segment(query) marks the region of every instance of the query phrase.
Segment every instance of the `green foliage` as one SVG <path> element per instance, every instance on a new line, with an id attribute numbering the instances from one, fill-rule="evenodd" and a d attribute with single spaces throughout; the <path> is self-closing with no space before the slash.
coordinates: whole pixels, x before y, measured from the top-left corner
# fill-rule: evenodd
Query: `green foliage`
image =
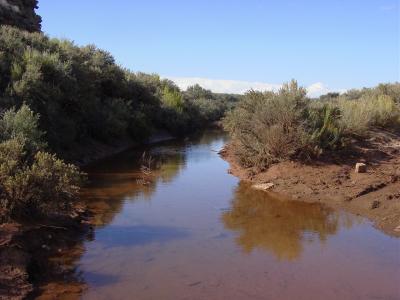
<path id="1" fill-rule="evenodd" d="M 165 86 L 163 90 L 163 96 L 162 98 L 163 102 L 166 106 L 171 108 L 179 112 L 182 112 L 184 106 L 183 101 L 183 97 L 179 90 L 177 89 L 173 89 L 169 86 Z"/>
<path id="2" fill-rule="evenodd" d="M 202 121 L 207 123 L 219 120 L 223 117 L 228 108 L 227 109 L 227 105 L 223 102 L 219 100 L 203 98 L 200 98 L 193 100 L 193 104 L 197 109 L 199 113 L 199 115 Z"/>
<path id="3" fill-rule="evenodd" d="M 49 144 L 50 148 L 61 154 L 75 143 L 81 143 L 91 138 L 110 143 L 116 137 L 127 136 L 133 132 L 127 129 L 134 126 L 128 122 L 135 121 L 137 115 L 145 116 L 146 120 L 141 123 L 151 127 L 144 132 L 149 132 L 154 123 L 157 111 L 161 110 L 160 102 L 156 95 L 138 79 L 136 75 L 123 69 L 116 64 L 110 54 L 93 46 L 79 47 L 68 41 L 51 39 L 42 34 L 24 32 L 11 27 L 1 26 L 0 33 L 1 72 L 0 79 L 0 108 L 19 107 L 25 102 L 34 112 L 40 113 L 40 127 L 46 129 L 46 139 Z M 137 140 L 145 137 L 131 136 Z"/>
<path id="4" fill-rule="evenodd" d="M 0 140 L 17 139 L 25 141 L 25 148 L 31 153 L 44 149 L 47 145 L 42 141 L 44 133 L 38 129 L 39 121 L 39 115 L 35 115 L 33 111 L 25 104 L 17 111 L 13 108 L 5 112 L 0 120 Z"/>
<path id="5" fill-rule="evenodd" d="M 254 166 L 262 170 L 273 163 L 289 158 L 299 152 L 304 146 L 306 139 L 305 125 L 302 118 L 305 112 L 307 102 L 305 89 L 299 87 L 294 80 L 288 84 L 285 84 L 277 93 L 271 92 L 258 92 L 252 91 L 248 92 L 243 100 L 237 104 L 236 108 L 228 114 L 224 121 L 225 128 L 230 132 L 236 147 L 236 153 L 242 164 L 246 166 Z"/>
<path id="6" fill-rule="evenodd" d="M 311 100 L 307 99 L 305 90 L 293 82 L 283 85 L 282 89 L 277 92 L 259 92 L 249 91 L 224 120 L 224 125 L 232 137 L 237 156 L 244 166 L 263 169 L 276 162 L 306 154 L 306 156 L 321 154 L 325 150 L 334 150 L 347 146 L 346 142 L 351 135 L 366 136 L 372 127 L 394 127 L 400 125 L 400 114 L 399 105 L 395 99 L 399 99 L 400 91 L 397 84 L 381 85 L 374 89 L 352 90 L 342 95 L 335 93 L 322 96 L 317 100 Z"/>
<path id="7" fill-rule="evenodd" d="M 19 111 L 12 109 L 5 112 L 0 120 L 2 128 L 2 135 L 0 139 L 0 221 L 7 221 L 11 219 L 19 219 L 31 217 L 53 215 L 67 212 L 78 197 L 79 188 L 84 177 L 75 166 L 65 163 L 54 155 L 41 151 L 44 144 L 41 140 L 43 134 L 37 127 L 39 117 L 32 112 L 25 104 Z"/>
<path id="8" fill-rule="evenodd" d="M 198 84 L 194 84 L 196 85 L 190 86 L 187 88 L 185 93 L 188 98 L 191 99 L 214 99 L 214 97 L 213 93 L 209 90 L 203 88 Z"/>
<path id="9" fill-rule="evenodd" d="M 213 93 L 209 90 L 203 88 L 198 84 L 188 87 L 184 94 L 186 101 L 191 103 L 195 110 L 197 110 L 197 123 L 209 123 L 220 120 L 224 116 L 226 112 L 232 109 L 241 97 L 240 95 L 228 94 L 223 94 Z"/>
<path id="10" fill-rule="evenodd" d="M 310 140 L 311 144 L 314 148 L 315 153 L 320 153 L 324 149 L 334 149 L 344 144 L 343 137 L 343 130 L 340 125 L 339 121 L 341 116 L 340 111 L 337 107 L 333 107 L 327 104 L 323 104 L 321 105 L 314 105 L 309 108 L 307 117 L 308 131 L 310 135 Z"/>
<path id="11" fill-rule="evenodd" d="M 340 122 L 341 126 L 346 133 L 351 134 L 363 135 L 367 134 L 368 129 L 372 127 L 387 127 L 399 123 L 400 112 L 399 108 L 391 97 L 386 95 L 369 95 L 363 96 L 356 100 L 349 100 L 344 97 L 340 98 L 334 105 L 337 105 L 341 112 L 341 117 Z"/>
<path id="12" fill-rule="evenodd" d="M 111 54 L 92 45 L 79 47 L 66 40 L 51 39 L 40 33 L 30 33 L 6 26 L 0 27 L 0 111 L 13 107 L 19 108 L 25 103 L 36 113 L 41 115 L 39 127 L 45 130 L 45 138 L 50 150 L 62 155 L 74 148 L 74 144 L 81 144 L 91 139 L 111 144 L 116 139 L 127 137 L 139 142 L 159 128 L 170 130 L 172 134 L 184 134 L 200 128 L 206 123 L 221 117 L 229 106 L 225 104 L 232 99 L 214 94 L 197 86 L 192 90 L 198 94 L 217 101 L 208 107 L 205 103 L 193 103 L 199 98 L 185 94 L 170 80 L 162 79 L 156 74 L 134 73 L 122 68 L 116 64 Z"/>

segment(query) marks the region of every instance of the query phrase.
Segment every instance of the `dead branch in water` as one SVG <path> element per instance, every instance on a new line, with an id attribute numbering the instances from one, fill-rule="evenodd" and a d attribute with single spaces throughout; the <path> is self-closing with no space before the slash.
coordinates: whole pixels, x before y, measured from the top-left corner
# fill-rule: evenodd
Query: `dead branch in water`
<path id="1" fill-rule="evenodd" d="M 143 185 L 149 185 L 151 182 L 152 177 L 154 168 L 155 168 L 155 161 L 153 157 L 145 152 L 143 152 L 141 159 L 141 164 L 140 169 L 141 173 L 141 177 L 136 180 L 137 183 Z"/>

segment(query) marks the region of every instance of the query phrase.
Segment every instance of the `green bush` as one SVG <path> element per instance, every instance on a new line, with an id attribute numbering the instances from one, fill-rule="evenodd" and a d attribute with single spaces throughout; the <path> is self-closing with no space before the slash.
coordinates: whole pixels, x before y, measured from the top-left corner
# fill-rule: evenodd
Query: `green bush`
<path id="1" fill-rule="evenodd" d="M 298 86 L 296 82 L 286 84 L 277 92 L 258 92 L 250 91 L 245 96 L 227 116 L 224 120 L 224 126 L 230 133 L 236 154 L 242 164 L 247 167 L 255 167 L 261 170 L 276 162 L 304 155 L 308 157 L 312 155 L 319 155 L 325 150 L 336 150 L 347 146 L 348 137 L 355 135 L 366 136 L 372 128 L 377 127 L 385 128 L 398 126 L 400 122 L 400 113 L 399 106 L 394 99 L 398 99 L 400 91 L 397 84 L 391 85 L 381 85 L 374 89 L 352 90 L 342 95 L 335 93 L 321 96 L 319 100 L 309 100 L 304 89 Z"/>
<path id="2" fill-rule="evenodd" d="M 303 117 L 305 113 L 307 102 L 305 89 L 299 87 L 294 80 L 288 84 L 284 84 L 282 88 L 276 93 L 272 92 L 258 92 L 252 91 L 248 92 L 243 100 L 237 104 L 236 108 L 228 114 L 224 121 L 225 128 L 230 132 L 236 147 L 236 153 L 242 164 L 246 166 L 254 166 L 260 169 L 267 167 L 273 163 L 290 158 L 303 148 L 307 139 Z"/>
<path id="3" fill-rule="evenodd" d="M 83 143 L 92 139 L 105 143 L 113 143 L 115 139 L 129 137 L 136 141 L 141 141 L 157 129 L 171 130 L 173 134 L 187 133 L 201 128 L 204 124 L 222 116 L 224 111 L 230 107 L 226 103 L 233 103 L 236 99 L 235 95 L 215 94 L 197 85 L 184 93 L 170 80 L 162 79 L 156 74 L 134 73 L 117 65 L 111 54 L 92 45 L 79 47 L 69 40 L 51 39 L 41 33 L 31 33 L 7 26 L 0 26 L 0 111 L 14 107 L 18 108 L 25 104 L 41 116 L 39 127 L 45 130 L 45 139 L 50 149 L 59 155 L 68 157 L 66 152 L 73 151 L 74 145 Z M 198 102 L 199 96 L 209 103 Z M 209 102 L 212 98 L 215 102 Z"/>
<path id="4" fill-rule="evenodd" d="M 375 126 L 384 127 L 392 125 L 398 122 L 400 114 L 399 108 L 391 97 L 386 95 L 369 95 L 367 96 L 362 96 L 356 100 L 349 100 L 345 98 L 341 98 L 333 105 L 337 105 L 341 112 L 340 124 L 344 131 L 350 134 L 364 135 L 367 134 L 368 129 Z"/>
<path id="5" fill-rule="evenodd" d="M 221 101 L 219 100 L 203 98 L 200 98 L 193 100 L 193 104 L 197 109 L 199 113 L 199 117 L 201 118 L 201 121 L 207 123 L 219 120 L 222 118 L 227 110 L 227 105 Z"/>
<path id="6" fill-rule="evenodd" d="M 39 115 L 35 115 L 33 111 L 25 104 L 17 111 L 13 108 L 5 112 L 0 120 L 0 140 L 6 140 L 16 138 L 20 139 L 25 141 L 25 148 L 32 153 L 36 152 L 46 147 L 46 143 L 43 142 L 44 133 L 38 129 L 39 123 Z"/>
<path id="7" fill-rule="evenodd" d="M 25 104 L 18 112 L 13 109 L 6 111 L 0 120 L 0 124 L 5 130 L 0 139 L 0 221 L 3 222 L 12 219 L 22 219 L 61 214 L 68 212 L 77 198 L 80 186 L 84 178 L 83 174 L 79 172 L 78 168 L 59 159 L 54 155 L 39 150 L 44 146 L 41 140 L 43 133 L 37 128 L 38 118 Z"/>
<path id="8" fill-rule="evenodd" d="M 321 105 L 316 105 L 310 105 L 308 111 L 307 120 L 309 139 L 309 146 L 313 147 L 312 151 L 315 154 L 320 153 L 326 149 L 335 149 L 344 145 L 343 134 L 343 130 L 340 124 L 341 113 L 339 109 L 328 104 L 324 103 Z"/>

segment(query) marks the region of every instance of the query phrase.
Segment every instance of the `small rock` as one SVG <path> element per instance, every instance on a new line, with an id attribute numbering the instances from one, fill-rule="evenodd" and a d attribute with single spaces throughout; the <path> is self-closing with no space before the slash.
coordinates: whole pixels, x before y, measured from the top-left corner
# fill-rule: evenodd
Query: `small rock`
<path id="1" fill-rule="evenodd" d="M 394 231 L 399 232 L 400 232 L 400 225 L 398 226 L 394 229 Z"/>
<path id="2" fill-rule="evenodd" d="M 375 209 L 379 207 L 380 206 L 380 202 L 376 200 L 374 201 L 373 202 L 371 206 L 371 209 Z"/>
<path id="3" fill-rule="evenodd" d="M 366 164 L 364 163 L 356 163 L 355 168 L 355 173 L 365 173 L 366 171 Z"/>
<path id="4" fill-rule="evenodd" d="M 274 183 L 273 183 L 269 182 L 271 183 L 256 184 L 251 186 L 254 188 L 260 190 L 268 190 L 274 187 Z"/>

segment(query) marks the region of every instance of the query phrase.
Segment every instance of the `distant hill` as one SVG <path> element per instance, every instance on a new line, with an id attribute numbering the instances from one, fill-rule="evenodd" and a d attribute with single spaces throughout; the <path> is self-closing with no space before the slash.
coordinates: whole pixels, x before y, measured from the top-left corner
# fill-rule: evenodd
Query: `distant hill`
<path id="1" fill-rule="evenodd" d="M 37 0 L 0 0 L 0 25 L 11 25 L 32 32 L 41 30 L 41 17 L 35 13 L 35 9 L 37 8 L 38 2 Z"/>

